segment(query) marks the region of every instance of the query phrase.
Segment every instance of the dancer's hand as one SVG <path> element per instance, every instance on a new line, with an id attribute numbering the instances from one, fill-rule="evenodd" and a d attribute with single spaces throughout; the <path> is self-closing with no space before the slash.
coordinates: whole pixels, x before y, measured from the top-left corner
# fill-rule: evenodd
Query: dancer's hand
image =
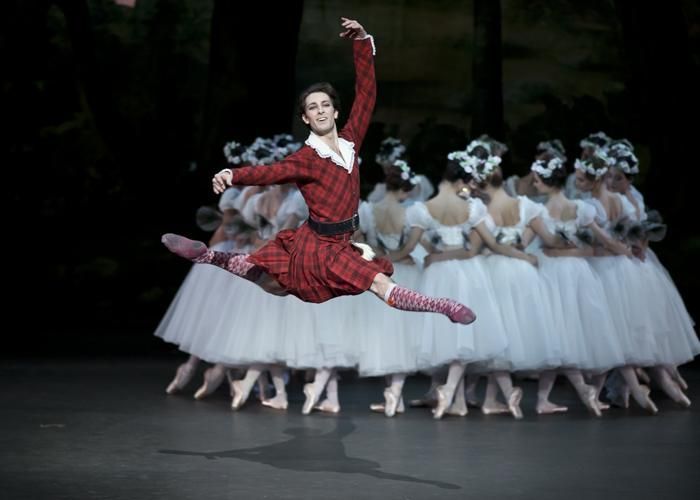
<path id="1" fill-rule="evenodd" d="M 228 187 L 232 186 L 232 172 L 228 169 L 224 169 L 215 175 L 212 180 L 214 193 L 219 194 L 223 193 Z"/>
<path id="2" fill-rule="evenodd" d="M 531 254 L 526 254 L 526 260 L 531 264 L 536 267 L 538 266 L 538 260 L 536 256 Z"/>
<path id="3" fill-rule="evenodd" d="M 367 33 L 361 24 L 359 24 L 356 20 L 352 20 L 347 18 L 341 17 L 341 24 L 345 31 L 341 32 L 339 36 L 344 38 L 348 38 L 352 40 L 363 39 L 367 37 Z"/>

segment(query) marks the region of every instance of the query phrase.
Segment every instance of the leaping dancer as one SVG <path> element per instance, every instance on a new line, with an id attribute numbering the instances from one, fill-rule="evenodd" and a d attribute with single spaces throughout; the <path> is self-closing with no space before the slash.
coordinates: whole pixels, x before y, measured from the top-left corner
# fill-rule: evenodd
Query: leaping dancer
<path id="1" fill-rule="evenodd" d="M 375 258 L 369 247 L 351 242 L 352 235 L 359 227 L 358 209 L 360 189 L 359 168 L 357 156 L 368 127 L 376 99 L 376 86 L 374 64 L 374 40 L 356 20 L 341 18 L 343 30 L 339 36 L 353 41 L 354 63 L 356 75 L 355 98 L 346 126 L 338 133 L 336 126 L 340 105 L 337 93 L 329 83 L 315 83 L 300 94 L 298 113 L 310 131 L 304 147 L 274 165 L 221 170 L 212 180 L 214 193 L 220 194 L 231 185 L 264 185 L 296 183 L 309 207 L 309 220 L 299 228 L 279 232 L 276 238 L 250 255 L 210 251 L 204 243 L 173 234 L 165 234 L 161 240 L 171 251 L 196 263 L 212 264 L 258 284 L 272 293 L 292 294 L 306 302 L 320 303 L 341 295 L 356 295 L 369 290 L 395 309 L 441 313 L 455 323 L 470 324 L 477 318 L 467 306 L 448 298 L 432 298 L 394 283 L 389 277 L 393 272 L 393 265 L 385 258 Z"/>

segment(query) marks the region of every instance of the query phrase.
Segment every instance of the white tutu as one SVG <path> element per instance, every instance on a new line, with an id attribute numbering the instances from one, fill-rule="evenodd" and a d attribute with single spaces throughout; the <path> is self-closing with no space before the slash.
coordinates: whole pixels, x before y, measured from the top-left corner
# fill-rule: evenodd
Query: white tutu
<path id="1" fill-rule="evenodd" d="M 548 257 L 538 251 L 539 264 L 538 268 L 545 284 L 554 317 L 555 332 L 558 333 L 563 367 L 576 368 L 598 372 L 605 371 L 624 364 L 625 359 L 622 347 L 615 332 L 615 326 L 608 305 L 602 282 L 585 259 L 576 257 Z"/>
<path id="2" fill-rule="evenodd" d="M 357 316 L 359 327 L 356 335 L 358 354 L 358 371 L 361 376 L 376 376 L 397 373 L 407 373 L 416 371 L 416 341 L 424 320 L 430 313 L 422 313 L 401 311 L 390 307 L 372 293 L 365 293 L 355 298 L 358 307 Z M 420 277 L 420 268 L 416 265 L 395 263 L 393 278 L 399 285 L 414 289 Z"/>
<path id="3" fill-rule="evenodd" d="M 450 260 L 434 263 L 425 270 L 419 287 L 421 292 L 434 297 L 448 297 L 463 303 L 473 310 L 477 317 L 475 322 L 467 326 L 450 322 L 445 316 L 432 314 L 424 318 L 418 353 L 418 364 L 421 369 L 429 370 L 455 360 L 467 363 L 479 363 L 469 369 L 478 371 L 477 366 L 490 364 L 490 360 L 503 355 L 506 350 L 508 339 L 499 309 L 499 305 L 485 266 L 485 257 L 478 256 L 465 260 Z"/>
<path id="4" fill-rule="evenodd" d="M 650 309 L 648 310 L 657 348 L 657 364 L 679 365 L 689 362 L 700 353 L 700 343 L 694 329 L 694 324 L 676 287 L 666 270 L 651 251 L 648 251 L 647 258 L 644 262 L 639 262 L 640 276 L 645 281 L 644 290 L 649 294 L 649 299 L 646 303 Z"/>

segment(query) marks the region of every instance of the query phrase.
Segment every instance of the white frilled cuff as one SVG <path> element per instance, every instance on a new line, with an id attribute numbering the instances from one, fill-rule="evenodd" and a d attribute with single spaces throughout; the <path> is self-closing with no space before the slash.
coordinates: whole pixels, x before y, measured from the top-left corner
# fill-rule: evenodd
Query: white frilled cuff
<path id="1" fill-rule="evenodd" d="M 376 56 L 376 48 L 373 36 L 368 34 L 363 38 L 359 38 L 356 40 L 364 40 L 369 38 L 372 46 L 372 55 L 375 56 Z"/>

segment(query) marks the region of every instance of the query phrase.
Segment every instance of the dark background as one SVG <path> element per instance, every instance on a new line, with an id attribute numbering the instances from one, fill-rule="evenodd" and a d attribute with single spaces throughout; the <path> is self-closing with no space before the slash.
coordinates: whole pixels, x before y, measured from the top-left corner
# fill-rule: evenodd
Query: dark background
<path id="1" fill-rule="evenodd" d="M 228 0 L 138 0 L 133 10 L 108 0 L 4 1 L 1 22 L 0 156 L 6 205 L 5 262 L 7 304 L 5 356 L 159 355 L 176 349 L 151 336 L 190 265 L 168 253 L 158 241 L 163 232 L 178 232 L 206 239 L 193 220 L 197 206 L 217 204 L 208 179 L 226 163 L 221 149 L 227 140 L 252 141 L 255 137 L 290 131 L 303 140 L 305 131 L 293 115 L 296 92 L 316 80 L 334 82 L 348 110 L 352 101 L 353 76 L 350 44 L 338 38 L 340 15 L 358 19 L 376 39 L 379 98 L 374 120 L 361 155 L 365 193 L 382 175 L 372 159 L 383 136 L 395 135 L 407 142 L 412 167 L 436 180 L 446 151 L 486 131 L 512 148 L 504 163 L 505 174 L 527 172 L 537 141 L 556 136 L 564 141 L 570 159 L 579 155 L 578 140 L 601 129 L 613 137 L 626 137 L 635 144 L 643 169 L 636 182 L 651 207 L 661 211 L 669 225 L 668 237 L 654 247 L 675 280 L 693 317 L 698 317 L 696 260 L 700 244 L 697 217 L 700 36 L 699 2 L 668 0 L 663 2 L 543 0 L 405 1 L 335 1 L 235 2 Z"/>

